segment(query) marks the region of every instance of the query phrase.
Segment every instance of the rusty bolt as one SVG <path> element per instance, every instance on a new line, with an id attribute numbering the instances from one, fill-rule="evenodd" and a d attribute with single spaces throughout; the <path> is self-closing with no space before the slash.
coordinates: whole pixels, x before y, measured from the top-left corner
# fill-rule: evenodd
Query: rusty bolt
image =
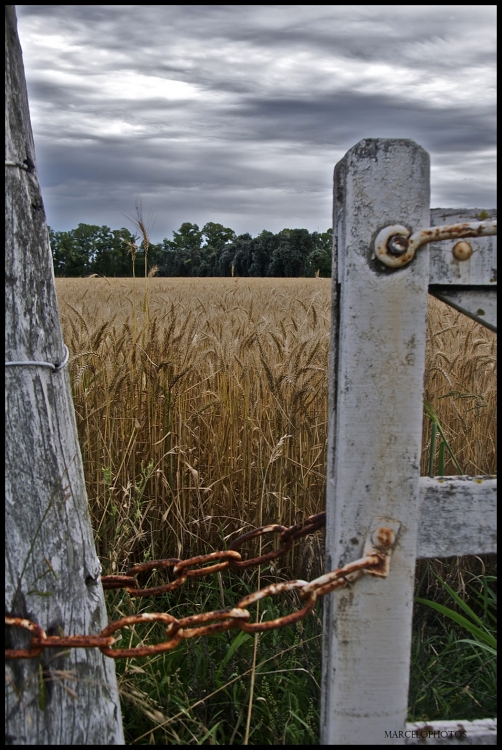
<path id="1" fill-rule="evenodd" d="M 394 544 L 395 538 L 395 533 L 390 527 L 380 526 L 373 532 L 372 537 L 372 541 L 374 545 L 378 548 L 382 548 L 386 549 L 390 547 Z"/>
<path id="2" fill-rule="evenodd" d="M 459 241 L 453 248 L 453 254 L 456 259 L 460 261 L 466 260 L 470 258 L 473 252 L 472 247 L 470 243 L 463 241 Z"/>
<path id="3" fill-rule="evenodd" d="M 400 235 L 395 235 L 390 237 L 387 243 L 387 248 L 390 253 L 395 256 L 400 256 L 407 252 L 409 244 L 408 238 Z"/>

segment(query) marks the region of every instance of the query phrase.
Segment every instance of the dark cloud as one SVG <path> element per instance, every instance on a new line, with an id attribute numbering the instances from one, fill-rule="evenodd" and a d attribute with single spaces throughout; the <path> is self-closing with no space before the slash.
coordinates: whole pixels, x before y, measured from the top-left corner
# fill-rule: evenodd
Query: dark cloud
<path id="1" fill-rule="evenodd" d="M 140 198 L 147 213 L 157 214 L 154 241 L 170 235 L 184 221 L 217 221 L 254 235 L 264 228 L 276 231 L 290 225 L 323 230 L 330 224 L 332 167 L 354 143 L 365 137 L 413 138 L 432 154 L 432 204 L 448 206 L 495 206 L 495 34 L 495 6 L 278 6 L 174 5 L 152 6 L 25 6 L 15 6 L 23 50 L 38 164 L 49 225 L 66 230 L 81 222 L 122 226 Z"/>
<path id="2" fill-rule="evenodd" d="M 245 121 L 250 136 L 266 140 L 291 140 L 303 143 L 307 141 L 323 146 L 346 141 L 355 126 L 360 132 L 371 129 L 372 137 L 401 137 L 404 131 L 412 138 L 427 139 L 429 148 L 436 150 L 457 151 L 461 148 L 469 148 L 474 140 L 478 148 L 494 147 L 495 143 L 495 122 L 494 113 L 475 110 L 468 105 L 445 108 L 421 105 L 417 102 L 402 100 L 395 96 L 391 96 L 344 91 L 334 94 L 332 98 L 317 98 L 305 97 L 301 99 L 249 99 L 240 106 L 238 113 L 227 113 Z"/>

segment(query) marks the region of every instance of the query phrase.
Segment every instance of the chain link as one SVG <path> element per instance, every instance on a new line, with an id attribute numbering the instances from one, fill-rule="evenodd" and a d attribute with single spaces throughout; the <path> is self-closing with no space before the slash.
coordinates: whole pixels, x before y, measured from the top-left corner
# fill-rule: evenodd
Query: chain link
<path id="1" fill-rule="evenodd" d="M 40 626 L 24 618 L 5 616 L 6 625 L 20 627 L 33 633 L 29 647 L 25 649 L 6 649 L 6 659 L 35 658 L 46 648 L 99 648 L 107 657 L 116 658 L 143 657 L 171 650 L 184 639 L 213 634 L 234 628 L 250 633 L 262 632 L 292 624 L 307 616 L 314 608 L 318 597 L 347 586 L 366 571 L 375 574 L 386 575 L 383 571 L 388 562 L 385 554 L 377 551 L 310 581 L 293 580 L 270 585 L 241 599 L 236 607 L 198 614 L 179 619 L 167 613 L 146 613 L 125 617 L 111 623 L 97 636 L 48 636 Z M 226 569 L 241 569 L 260 565 L 285 555 L 296 540 L 325 526 L 327 516 L 324 511 L 288 528 L 278 524 L 265 525 L 241 535 L 230 544 L 228 550 L 194 557 L 184 560 L 172 558 L 151 561 L 131 567 L 125 575 L 102 576 L 103 589 L 121 588 L 134 597 L 157 596 L 178 588 L 188 579 L 220 572 Z M 246 608 L 259 600 L 290 590 L 297 590 L 301 600 L 305 600 L 304 606 L 297 611 L 271 621 L 250 623 L 251 615 Z M 111 648 L 118 639 L 112 635 L 121 628 L 141 623 L 164 622 L 167 640 L 152 646 L 138 646 L 130 648 Z M 237 551 L 245 542 L 266 534 L 279 534 L 279 548 L 248 560 L 242 560 L 241 553 Z M 160 586 L 140 589 L 137 576 L 155 569 L 171 568 L 175 580 Z"/>

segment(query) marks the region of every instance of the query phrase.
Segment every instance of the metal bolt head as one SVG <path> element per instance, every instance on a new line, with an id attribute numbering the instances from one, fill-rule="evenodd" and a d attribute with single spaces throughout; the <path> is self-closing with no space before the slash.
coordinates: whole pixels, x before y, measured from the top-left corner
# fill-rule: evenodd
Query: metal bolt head
<path id="1" fill-rule="evenodd" d="M 390 253 L 395 256 L 400 256 L 407 252 L 409 244 L 408 238 L 400 235 L 395 235 L 390 237 L 387 243 L 387 248 Z"/>
<path id="2" fill-rule="evenodd" d="M 379 548 L 386 549 L 390 547 L 394 544 L 395 540 L 395 534 L 394 530 L 388 527 L 384 526 L 380 526 L 372 533 L 372 541 L 375 547 Z"/>
<path id="3" fill-rule="evenodd" d="M 463 241 L 459 241 L 453 248 L 453 254 L 456 259 L 460 261 L 466 260 L 470 258 L 473 252 L 472 247 L 470 243 Z"/>

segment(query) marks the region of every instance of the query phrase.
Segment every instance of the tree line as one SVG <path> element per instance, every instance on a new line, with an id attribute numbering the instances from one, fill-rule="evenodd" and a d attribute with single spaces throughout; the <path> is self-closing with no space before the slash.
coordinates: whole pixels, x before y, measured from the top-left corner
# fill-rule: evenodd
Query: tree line
<path id="1" fill-rule="evenodd" d="M 113 230 L 106 226 L 81 224 L 75 229 L 65 232 L 48 229 L 55 275 L 70 277 L 88 276 L 94 274 L 111 277 L 143 276 L 155 266 L 157 276 L 182 277 L 234 276 L 247 277 L 327 277 L 331 277 L 332 230 L 311 233 L 306 229 L 284 229 L 276 234 L 265 230 L 254 238 L 248 233 L 237 236 L 233 230 L 218 223 L 209 222 L 200 229 L 198 225 L 185 222 L 170 240 L 166 239 L 157 244 L 150 243 L 145 233 L 142 239 L 125 228 Z"/>

